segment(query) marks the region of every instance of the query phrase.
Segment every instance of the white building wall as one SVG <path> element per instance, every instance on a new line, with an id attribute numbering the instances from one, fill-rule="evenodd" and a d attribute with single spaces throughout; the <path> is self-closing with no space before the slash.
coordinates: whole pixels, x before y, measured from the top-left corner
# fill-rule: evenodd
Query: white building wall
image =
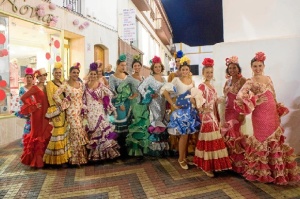
<path id="1" fill-rule="evenodd" d="M 244 1 L 236 0 L 223 0 L 223 10 L 224 32 L 224 41 L 227 42 L 261 39 L 275 38 L 278 37 L 293 37 L 300 36 L 300 24 L 298 21 L 300 14 L 299 10 L 300 8 L 300 1 L 296 0 L 242 0 Z"/>
<path id="2" fill-rule="evenodd" d="M 300 137 L 298 136 L 300 129 L 299 123 L 300 119 L 300 91 L 299 87 L 300 83 L 299 74 L 300 70 L 299 66 L 300 60 L 299 56 L 300 50 L 300 23 L 296 22 L 300 15 L 299 11 L 300 5 L 300 1 L 288 0 L 263 0 L 265 1 L 255 0 L 242 1 L 236 0 L 223 0 L 224 38 L 225 42 L 214 45 L 213 52 L 213 57 L 215 60 L 215 76 L 216 80 L 215 85 L 219 93 L 221 93 L 222 87 L 225 82 L 225 66 L 224 62 L 225 58 L 234 55 L 238 56 L 245 77 L 250 78 L 252 74 L 250 63 L 256 52 L 261 51 L 265 52 L 267 57 L 265 63 L 265 74 L 272 78 L 274 84 L 278 103 L 282 102 L 290 109 L 290 113 L 286 116 L 282 118 L 282 124 L 285 131 L 286 140 L 291 146 L 295 148 L 296 153 L 300 155 Z M 252 134 L 251 123 L 250 117 L 248 115 L 245 131 L 248 134 Z"/>

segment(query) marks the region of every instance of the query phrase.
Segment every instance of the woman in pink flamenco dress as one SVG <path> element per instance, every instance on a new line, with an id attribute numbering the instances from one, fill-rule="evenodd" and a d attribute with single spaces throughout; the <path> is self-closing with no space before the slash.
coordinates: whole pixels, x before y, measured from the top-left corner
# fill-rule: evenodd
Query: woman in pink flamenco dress
<path id="1" fill-rule="evenodd" d="M 232 162 L 232 168 L 235 172 L 240 173 L 244 173 L 244 164 L 245 140 L 245 136 L 242 135 L 240 131 L 241 126 L 245 118 L 245 116 L 241 114 L 234 109 L 234 101 L 238 92 L 245 83 L 246 79 L 241 75 L 241 68 L 238 62 L 238 57 L 234 56 L 226 59 L 226 76 L 229 77 L 224 86 L 223 92 L 226 99 L 225 106 L 225 122 L 221 129 L 221 132 L 228 150 L 229 156 Z"/>
<path id="2" fill-rule="evenodd" d="M 245 168 L 244 177 L 250 181 L 257 181 L 265 183 L 273 183 L 282 185 L 291 182 L 298 182 L 300 179 L 295 158 L 294 149 L 284 143 L 283 129 L 280 125 L 280 117 L 288 113 L 288 109 L 282 105 L 277 103 L 273 83 L 269 76 L 262 75 L 265 67 L 264 62 L 266 57 L 264 53 L 258 52 L 255 57 L 251 60 L 251 66 L 254 76 L 250 79 L 248 79 L 237 95 L 237 99 L 235 102 L 235 109 L 242 114 L 248 114 L 252 112 L 252 119 L 254 134 L 247 139 L 247 145 L 245 153 Z"/>
<path id="3" fill-rule="evenodd" d="M 33 74 L 37 76 L 38 84 L 31 87 L 21 98 L 24 104 L 21 108 L 20 113 L 24 115 L 31 114 L 30 121 L 31 119 L 31 130 L 29 134 L 24 135 L 24 141 L 23 139 L 24 147 L 23 152 L 21 158 L 22 163 L 31 167 L 40 168 L 44 166 L 43 157 L 49 141 L 51 137 L 52 125 L 49 124 L 49 120 L 45 117 L 48 107 L 48 101 L 46 93 L 46 89 L 44 84 L 46 80 L 47 74 L 45 69 L 41 68 Z M 32 100 L 32 95 L 35 100 Z"/>
<path id="4" fill-rule="evenodd" d="M 219 125 L 219 121 L 217 109 L 217 104 L 218 100 L 216 91 L 210 82 L 213 77 L 213 69 L 214 61 L 209 58 L 205 58 L 202 63 L 203 65 L 202 74 L 205 80 L 205 81 L 198 86 L 198 88 L 203 94 L 203 98 L 205 99 L 205 103 L 198 109 L 200 113 L 200 118 L 202 123 L 196 146 L 194 160 L 195 165 L 200 168 L 205 172 L 208 177 L 214 177 L 214 171 L 218 171 L 227 170 L 232 168 L 231 164 L 225 144 L 220 132 Z"/>

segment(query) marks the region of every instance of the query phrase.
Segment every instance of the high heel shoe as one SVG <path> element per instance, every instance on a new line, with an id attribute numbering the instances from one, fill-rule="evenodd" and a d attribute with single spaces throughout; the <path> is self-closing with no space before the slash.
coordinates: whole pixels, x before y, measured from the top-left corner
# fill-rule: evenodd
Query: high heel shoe
<path id="1" fill-rule="evenodd" d="M 187 170 L 188 169 L 188 165 L 187 164 L 183 159 L 183 161 L 179 161 L 178 159 L 178 162 L 180 165 L 182 169 Z"/>
<path id="2" fill-rule="evenodd" d="M 211 171 L 204 171 L 205 174 L 209 177 L 213 178 L 214 177 L 214 173 Z"/>

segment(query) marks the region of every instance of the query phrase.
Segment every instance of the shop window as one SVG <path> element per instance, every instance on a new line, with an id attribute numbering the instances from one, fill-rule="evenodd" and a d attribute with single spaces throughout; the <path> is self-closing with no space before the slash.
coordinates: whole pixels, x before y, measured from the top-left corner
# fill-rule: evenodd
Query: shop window
<path id="1" fill-rule="evenodd" d="M 51 72 L 54 66 L 54 62 L 61 61 L 60 31 L 55 30 L 39 25 L 19 19 L 11 17 L 0 17 L 0 41 L 2 37 L 2 41 L 0 44 L 0 87 L 0 114 L 9 114 L 20 110 L 19 101 L 19 88 L 26 85 L 24 70 L 28 67 L 34 70 L 41 68 L 46 68 L 47 72 L 49 72 L 48 79 L 49 80 L 53 77 Z M 5 98 L 1 97 L 3 89 L 5 93 Z"/>
<path id="2" fill-rule="evenodd" d="M 0 16 L 0 115 L 10 114 L 9 113 L 10 93 L 10 70 L 9 63 L 8 38 L 8 19 L 9 18 Z"/>

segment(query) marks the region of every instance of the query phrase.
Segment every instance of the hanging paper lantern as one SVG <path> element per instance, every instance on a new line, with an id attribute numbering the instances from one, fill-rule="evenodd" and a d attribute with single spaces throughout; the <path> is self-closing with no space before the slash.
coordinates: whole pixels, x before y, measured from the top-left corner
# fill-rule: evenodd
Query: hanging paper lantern
<path id="1" fill-rule="evenodd" d="M 0 33 L 0 44 L 4 44 L 6 40 L 6 38 L 4 34 Z"/>
<path id="2" fill-rule="evenodd" d="M 0 101 L 4 100 L 6 97 L 6 95 L 3 89 L 2 91 L 0 88 Z"/>
<path id="3" fill-rule="evenodd" d="M 56 62 L 60 62 L 61 61 L 61 57 L 60 56 L 56 56 Z"/>
<path id="4" fill-rule="evenodd" d="M 76 18 L 73 22 L 73 25 L 77 26 L 79 24 L 79 20 L 77 19 Z"/>
<path id="5" fill-rule="evenodd" d="M 60 42 L 57 40 L 54 41 L 54 46 L 57 48 L 61 47 L 60 46 Z"/>
<path id="6" fill-rule="evenodd" d="M 56 9 L 56 5 L 54 3 L 50 3 L 49 6 L 50 11 L 51 10 L 55 10 Z"/>
<path id="7" fill-rule="evenodd" d="M 47 60 L 49 60 L 51 58 L 51 54 L 48 52 L 47 51 L 46 55 L 45 55 Z"/>
<path id="8" fill-rule="evenodd" d="M 7 82 L 4 80 L 0 80 L 0 87 L 6 87 L 7 86 Z"/>

